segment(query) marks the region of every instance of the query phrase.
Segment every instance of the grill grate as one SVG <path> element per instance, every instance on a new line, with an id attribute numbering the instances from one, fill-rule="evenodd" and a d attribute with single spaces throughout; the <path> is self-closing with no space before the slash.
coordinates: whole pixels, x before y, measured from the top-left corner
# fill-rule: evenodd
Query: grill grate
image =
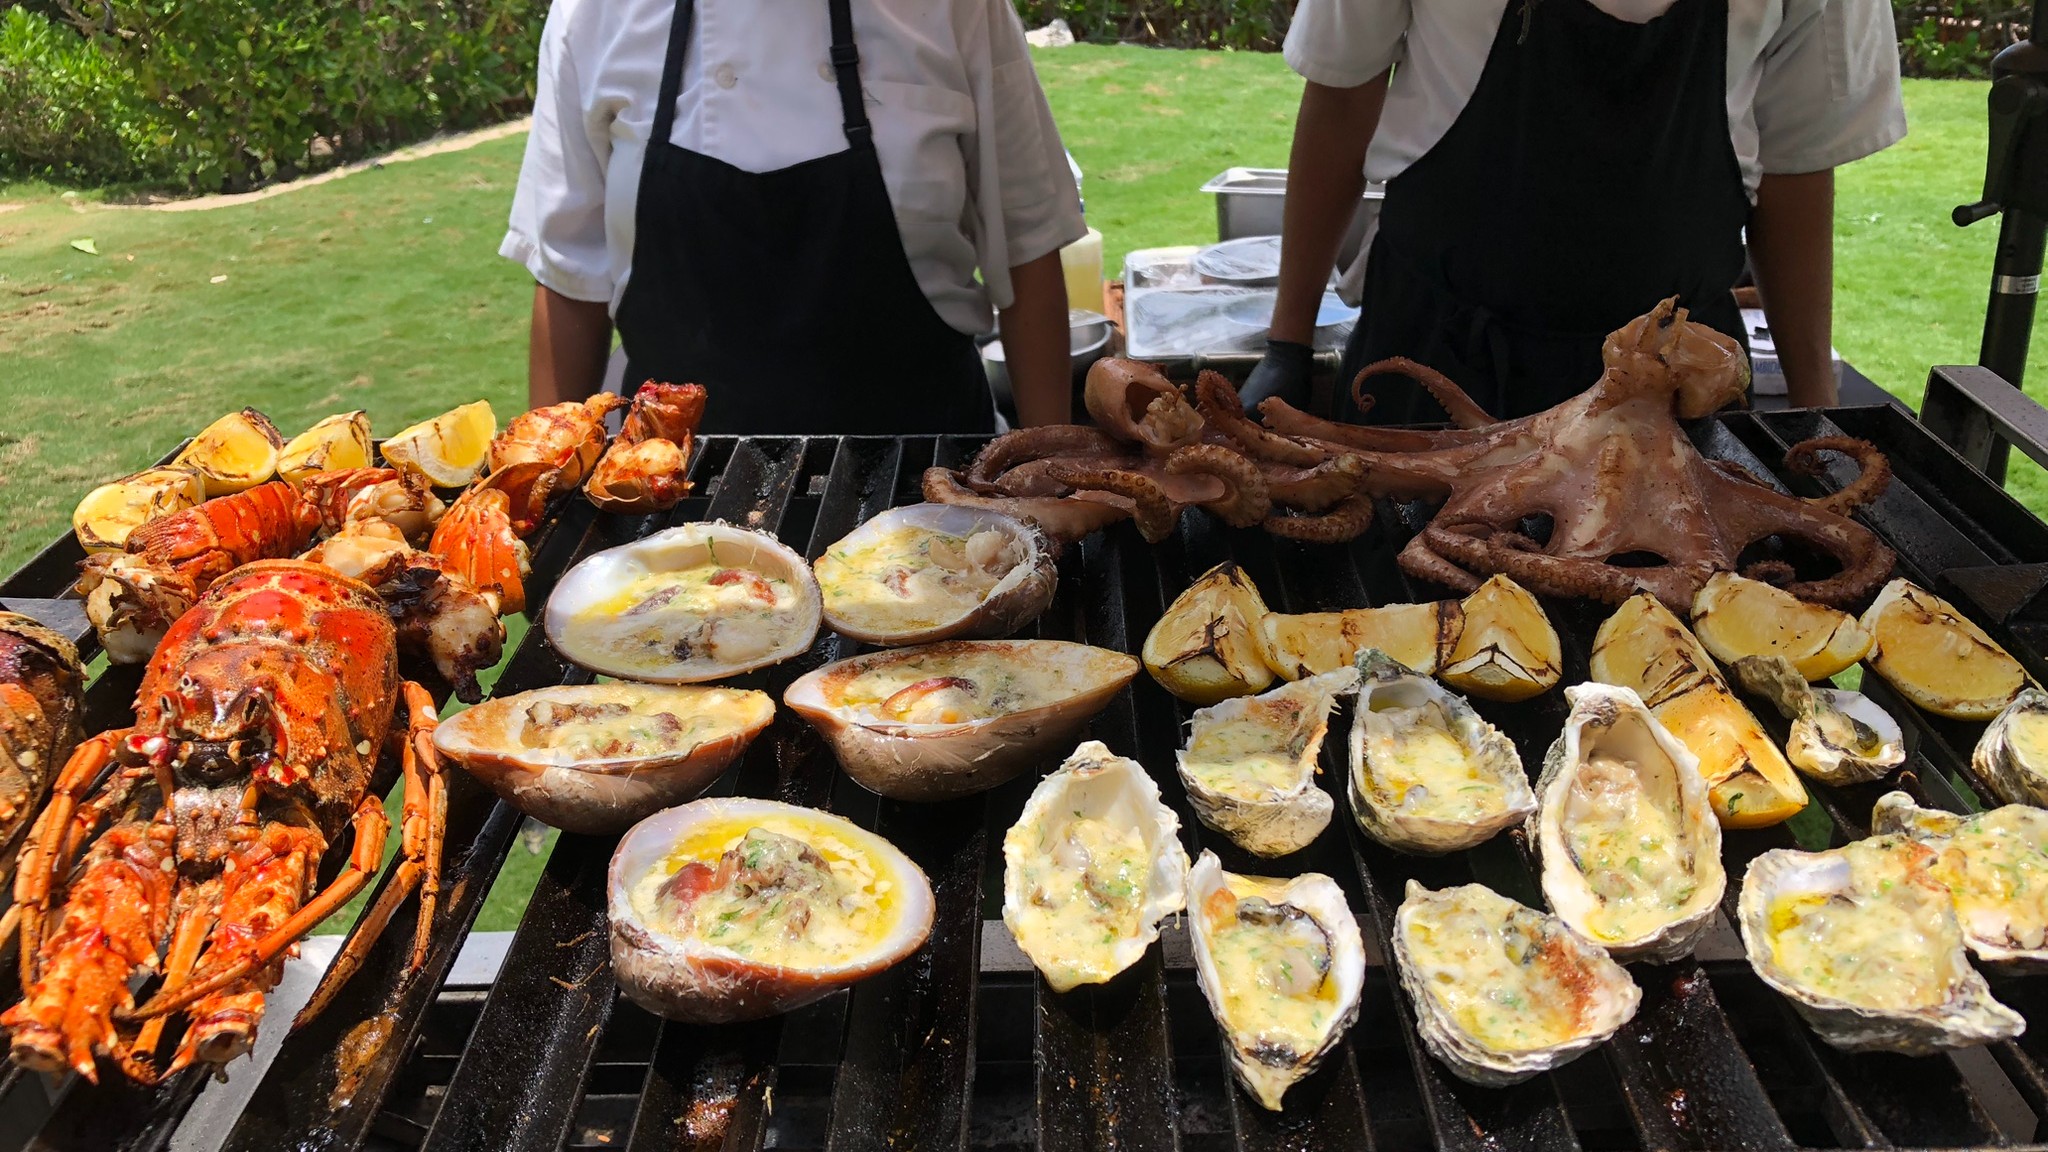
<path id="1" fill-rule="evenodd" d="M 490 989 L 441 986 L 518 829 L 518 815 L 459 772 L 451 781 L 445 910 L 422 973 L 401 980 L 410 933 L 392 930 L 324 1018 L 288 1038 L 222 1145 L 229 1149 L 829 1149 L 1415 1149 L 1987 1147 L 2041 1136 L 2000 1131 L 1994 1094 L 2013 1091 L 2035 1117 L 2048 1117 L 2048 1038 L 2036 1033 L 1963 1057 L 1848 1056 L 1817 1042 L 1784 1002 L 1751 974 L 1725 930 L 1692 961 L 1631 969 L 1645 994 L 1636 1020 L 1594 1055 L 1507 1091 L 1462 1084 L 1426 1055 L 1386 961 L 1392 912 L 1410 878 L 1434 887 L 1476 880 L 1540 905 L 1529 853 L 1518 831 L 1446 859 L 1403 858 L 1362 837 L 1344 809 L 1342 739 L 1329 741 L 1322 768 L 1341 811 L 1315 845 L 1277 866 L 1249 858 L 1196 823 L 1170 768 L 1189 710 L 1142 676 L 1096 719 L 1091 734 L 1160 775 L 1192 847 L 1213 847 L 1233 871 L 1319 870 L 1336 878 L 1362 921 L 1370 964 L 1359 1021 L 1323 1068 L 1291 1093 L 1286 1114 L 1266 1113 L 1233 1086 L 1179 928 L 1112 985 L 1051 995 L 999 926 L 1000 840 L 1031 790 L 1029 777 L 976 797 L 930 806 L 882 801 L 851 784 L 803 723 L 784 714 L 713 789 L 828 807 L 891 838 L 932 877 L 938 913 L 927 949 L 892 971 L 785 1018 L 712 1028 L 663 1023 L 618 998 L 606 958 L 603 883 L 611 839 L 561 836 Z M 2018 602 L 2048 559 L 2048 529 L 1894 407 L 1723 416 L 1694 430 L 1700 449 L 1809 496 L 1848 477 L 1791 478 L 1772 466 L 1792 441 L 1843 433 L 1874 440 L 1891 455 L 1898 480 L 1863 517 L 1900 551 L 1900 572 L 1957 600 L 2047 680 L 2048 629 Z M 667 515 L 622 519 L 567 500 L 535 542 L 534 604 L 576 559 L 673 523 L 716 518 L 771 531 L 811 555 L 886 506 L 913 501 L 923 468 L 961 463 L 977 442 L 953 438 L 707 439 L 693 468 L 698 494 Z M 1215 562 L 1242 563 L 1276 610 L 1297 612 L 1433 598 L 1400 574 L 1392 559 L 1428 509 L 1382 503 L 1373 531 L 1347 546 L 1307 546 L 1223 528 L 1197 513 L 1157 548 L 1121 527 L 1068 550 L 1056 599 L 1036 632 L 1132 652 L 1172 595 Z M 50 1105 L 41 1079 L 0 1073 L 0 1148 L 163 1149 L 202 1083 L 190 1074 L 156 1087 L 70 1085 Z M 1922 803 L 1962 809 L 1971 801 L 1967 757 L 1980 727 L 1924 718 L 1873 679 L 1864 688 L 1908 723 L 1911 757 L 1889 785 L 1813 790 L 1822 815 L 1812 834 L 1834 844 L 1862 835 L 1876 794 L 1903 785 Z M 1535 765 L 1564 719 L 1561 693 L 1481 708 Z M 495 690 L 504 694 L 588 677 L 557 658 L 535 630 L 511 657 Z M 0 586 L 0 602 L 58 596 L 79 557 L 61 540 Z M 1566 683 L 1582 679 L 1598 608 L 1548 603 L 1565 645 Z M 89 690 L 96 725 L 127 724 L 137 670 L 113 669 Z M 828 633 L 802 658 L 742 680 L 775 694 L 806 669 L 856 651 Z M 1731 881 L 1757 853 L 1795 843 L 1786 826 L 1726 835 Z M 2048 983 L 2000 980 L 1996 993 L 2048 1030 Z"/>

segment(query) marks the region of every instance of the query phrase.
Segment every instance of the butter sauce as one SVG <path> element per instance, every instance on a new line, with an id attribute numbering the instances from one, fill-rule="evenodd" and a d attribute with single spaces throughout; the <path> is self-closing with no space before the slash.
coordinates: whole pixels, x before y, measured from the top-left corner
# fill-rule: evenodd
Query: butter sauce
<path id="1" fill-rule="evenodd" d="M 1451 719 L 1441 703 L 1432 699 L 1415 706 L 1383 706 L 1376 699 L 1373 712 L 1385 722 L 1368 733 L 1365 745 L 1365 784 L 1390 807 L 1400 809 L 1404 814 L 1455 822 L 1486 816 L 1500 811 L 1508 802 L 1502 779 L 1485 768 L 1453 732 Z"/>
<path id="2" fill-rule="evenodd" d="M 834 616 L 878 632 L 903 632 L 932 627 L 957 618 L 977 607 L 1025 556 L 1021 544 L 990 528 L 963 537 L 909 524 L 854 548 L 834 548 L 818 559 L 815 569 L 827 607 Z"/>
<path id="3" fill-rule="evenodd" d="M 1856 842 L 1828 854 L 1835 859 L 1813 886 L 1776 893 L 1768 904 L 1766 929 L 1773 962 L 1786 976 L 1812 992 L 1865 1008 L 1894 1010 L 1929 1009 L 1945 1002 L 1967 969 L 1947 890 L 1928 872 L 1933 852 L 1900 836 L 1883 836 Z"/>

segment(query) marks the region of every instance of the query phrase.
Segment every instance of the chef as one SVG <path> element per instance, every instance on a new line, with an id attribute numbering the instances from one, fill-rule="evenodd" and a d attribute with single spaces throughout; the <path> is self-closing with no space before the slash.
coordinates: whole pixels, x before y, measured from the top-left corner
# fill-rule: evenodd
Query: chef
<path id="1" fill-rule="evenodd" d="M 1071 405 L 1067 313 L 1058 249 L 1084 235 L 1077 190 L 1009 0 L 554 0 L 542 36 L 533 124 L 502 250 L 536 278 L 530 342 L 530 399 L 536 405 L 586 396 L 600 387 L 616 325 L 631 386 L 645 379 L 703 383 L 710 394 L 702 431 L 745 433 L 923 433 L 991 431 L 995 412 L 974 339 L 997 308 L 1018 414 L 1025 424 L 1065 422 Z"/>
<path id="2" fill-rule="evenodd" d="M 1744 239 L 1793 405 L 1830 405 L 1837 397 L 1831 359 L 1833 169 L 1895 143 L 1905 133 L 1891 8 L 1880 0 L 1302 0 L 1285 41 L 1285 60 L 1306 79 L 1291 157 L 1279 287 L 1268 352 L 1243 390 L 1248 405 L 1276 395 L 1300 405 L 1307 396 L 1317 306 L 1366 181 L 1386 182 L 1376 230 L 1362 259 L 1361 315 L 1344 351 L 1340 394 L 1366 363 L 1401 355 L 1442 370 L 1498 418 L 1539 411 L 1583 390 L 1598 377 L 1603 336 L 1672 294 L 1700 320 L 1741 340 L 1745 330 L 1731 291 L 1744 269 Z M 1445 413 L 1407 379 L 1382 373 L 1365 381 L 1372 422 L 1443 421 Z M 1346 394 L 1337 414 L 1362 419 Z"/>

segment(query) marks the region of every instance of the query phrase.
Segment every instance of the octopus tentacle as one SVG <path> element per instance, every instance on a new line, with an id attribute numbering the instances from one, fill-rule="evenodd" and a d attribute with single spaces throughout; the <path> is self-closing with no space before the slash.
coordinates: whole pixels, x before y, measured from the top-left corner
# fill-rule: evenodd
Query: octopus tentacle
<path id="1" fill-rule="evenodd" d="M 1261 523 L 1268 533 L 1284 538 L 1307 542 L 1336 543 L 1355 538 L 1369 526 L 1373 515 L 1372 498 L 1363 494 L 1354 494 L 1327 511 L 1316 515 L 1270 515 Z"/>
<path id="2" fill-rule="evenodd" d="M 1100 429 L 1083 425 L 1055 425 L 1017 429 L 996 438 L 982 448 L 964 474 L 965 483 L 974 490 L 988 491 L 1003 473 L 1023 463 L 1058 456 L 1094 456 L 1122 454 L 1127 447 Z"/>
<path id="3" fill-rule="evenodd" d="M 1439 584 L 1462 594 L 1468 594 L 1479 587 L 1482 580 L 1454 564 L 1430 547 L 1426 533 L 1417 533 L 1398 554 L 1397 562 L 1402 571 L 1412 578 Z"/>
<path id="4" fill-rule="evenodd" d="M 1785 469 L 1798 475 L 1816 477 L 1821 474 L 1820 451 L 1835 451 L 1856 460 L 1861 472 L 1854 481 L 1829 495 L 1809 500 L 1809 505 L 1845 517 L 1856 508 L 1874 501 L 1889 485 L 1893 473 L 1888 460 L 1871 442 L 1847 436 L 1831 436 L 1806 440 L 1792 446 L 1785 457 Z"/>
<path id="5" fill-rule="evenodd" d="M 1271 509 L 1271 501 L 1265 477 L 1255 463 L 1221 445 L 1203 444 L 1178 449 L 1165 462 L 1165 471 L 1172 475 L 1204 474 L 1216 477 L 1223 482 L 1224 494 L 1217 499 L 1201 501 L 1200 505 L 1215 514 L 1231 527 L 1249 527 L 1262 521 Z"/>
<path id="6" fill-rule="evenodd" d="M 1208 426 L 1240 446 L 1255 459 L 1302 467 L 1312 467 L 1323 461 L 1327 454 L 1312 446 L 1266 429 L 1244 416 L 1237 392 L 1220 373 L 1205 370 L 1199 374 L 1196 385 L 1197 406 Z"/>
<path id="7" fill-rule="evenodd" d="M 1511 546 L 1496 538 L 1496 531 L 1487 525 L 1462 525 L 1451 529 L 1433 524 L 1423 530 L 1429 548 L 1455 564 L 1477 572 L 1502 573 L 1535 589 L 1551 590 L 1570 596 L 1618 604 L 1640 589 L 1647 589 L 1675 612 L 1688 615 L 1693 597 L 1715 570 L 1707 561 L 1683 561 L 1656 567 L 1632 568 L 1609 565 L 1601 558 L 1552 555 Z"/>
<path id="8" fill-rule="evenodd" d="M 1354 402 L 1363 413 L 1371 406 L 1362 388 L 1364 380 L 1373 375 L 1384 373 L 1406 376 L 1422 385 L 1445 410 L 1454 426 L 1460 429 L 1475 430 L 1498 422 L 1487 413 L 1461 388 L 1440 372 L 1404 357 L 1391 357 L 1365 366 L 1352 380 L 1351 393 Z"/>
<path id="9" fill-rule="evenodd" d="M 1075 542 L 1094 531 L 1131 516 L 1131 509 L 1114 501 L 1102 499 L 989 497 L 976 492 L 963 483 L 958 474 L 946 468 L 930 468 L 923 474 L 922 495 L 929 501 L 999 512 L 1031 523 L 1052 538 L 1063 543 Z"/>
<path id="10" fill-rule="evenodd" d="M 1364 456 L 1346 452 L 1329 458 L 1309 469 L 1289 469 L 1276 465 L 1269 466 L 1265 472 L 1267 486 L 1273 502 L 1308 512 L 1318 512 L 1362 490 L 1369 475 L 1369 468 Z"/>
<path id="11" fill-rule="evenodd" d="M 1479 443 L 1494 438 L 1499 431 L 1488 429 L 1425 430 L 1362 426 L 1331 421 L 1303 412 L 1276 396 L 1259 402 L 1258 408 L 1262 422 L 1269 430 L 1298 439 L 1308 439 L 1348 448 L 1390 452 L 1423 452 Z"/>
<path id="12" fill-rule="evenodd" d="M 1139 472 L 1068 463 L 1061 460 L 1048 469 L 1050 475 L 1075 489 L 1105 492 L 1127 498 L 1132 504 L 1132 516 L 1147 543 L 1159 543 L 1172 534 L 1178 521 L 1180 508 L 1176 506 L 1156 480 Z"/>

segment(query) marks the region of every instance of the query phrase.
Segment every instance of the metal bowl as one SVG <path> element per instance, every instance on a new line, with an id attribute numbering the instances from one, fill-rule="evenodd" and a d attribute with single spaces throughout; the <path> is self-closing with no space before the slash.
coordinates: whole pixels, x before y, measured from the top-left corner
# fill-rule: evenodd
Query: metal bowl
<path id="1" fill-rule="evenodd" d="M 1100 313 L 1082 309 L 1071 309 L 1069 313 L 1072 380 L 1076 388 L 1080 387 L 1090 366 L 1103 355 L 1111 339 L 1113 327 L 1108 317 Z M 1007 371 L 1006 353 L 998 337 L 990 340 L 980 348 L 984 370 L 999 406 L 1008 411 L 1014 411 L 1014 401 Z"/>

